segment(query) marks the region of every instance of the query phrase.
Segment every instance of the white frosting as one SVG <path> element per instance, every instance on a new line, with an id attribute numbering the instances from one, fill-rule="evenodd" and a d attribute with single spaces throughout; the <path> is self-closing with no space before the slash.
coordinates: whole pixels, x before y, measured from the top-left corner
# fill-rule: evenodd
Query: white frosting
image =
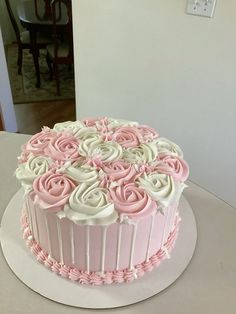
<path id="1" fill-rule="evenodd" d="M 117 220 L 118 215 L 114 208 L 114 204 L 110 203 L 107 198 L 107 189 L 99 187 L 98 181 L 93 184 L 89 185 L 85 183 L 80 184 L 72 193 L 69 199 L 69 205 L 64 206 L 64 211 L 61 211 L 57 214 L 60 218 L 67 217 L 73 221 L 78 224 L 95 225 L 93 224 L 102 225 L 107 225 L 112 223 Z"/>
<path id="2" fill-rule="evenodd" d="M 84 129 L 84 124 L 80 121 L 65 121 L 67 122 L 59 123 L 55 124 L 53 128 L 54 131 L 60 132 L 67 131 L 71 133 L 75 136 L 83 127 Z"/>
<path id="3" fill-rule="evenodd" d="M 108 118 L 108 128 L 112 129 L 114 128 L 126 126 L 137 126 L 138 124 L 137 122 L 133 121 L 126 120 L 122 119 L 118 119 Z"/>
<path id="4" fill-rule="evenodd" d="M 25 192 L 28 192 L 32 190 L 32 185 L 35 178 L 47 172 L 49 168 L 49 163 L 50 165 L 51 161 L 49 158 L 41 156 L 35 156 L 31 153 L 27 161 L 27 162 L 20 164 L 19 165 L 15 172 L 17 179 L 20 180 Z"/>
<path id="5" fill-rule="evenodd" d="M 100 134 L 95 127 L 86 127 L 81 129 L 77 132 L 76 137 L 77 138 L 81 140 L 84 141 L 87 139 L 90 139 L 96 141 L 94 140 L 101 139 L 101 135 Z"/>
<path id="6" fill-rule="evenodd" d="M 146 174 L 145 172 L 138 180 L 140 188 L 141 186 L 152 198 L 152 199 L 165 206 L 168 206 L 177 200 L 184 187 L 184 184 L 180 183 L 175 183 L 172 177 L 168 175 L 155 172 L 155 173 Z"/>
<path id="7" fill-rule="evenodd" d="M 86 183 L 89 184 L 96 181 L 98 178 L 98 171 L 92 167 L 88 165 L 84 165 L 80 166 L 80 165 L 73 164 L 65 169 L 65 171 L 64 171 L 67 176 L 75 181 L 82 183 Z"/>
<path id="8" fill-rule="evenodd" d="M 138 147 L 132 148 L 128 148 L 124 153 L 124 158 L 127 162 L 134 163 L 143 163 L 150 162 L 154 161 L 157 157 L 158 152 L 157 145 L 154 143 L 145 143 L 147 144 L 142 144 Z"/>
<path id="9" fill-rule="evenodd" d="M 178 156 L 183 158 L 183 153 L 179 146 L 173 142 L 163 137 L 158 137 L 156 140 L 157 147 L 158 149 L 158 153 L 167 153 Z"/>
<path id="10" fill-rule="evenodd" d="M 101 139 L 100 135 L 96 134 L 93 135 L 95 136 L 88 137 L 80 143 L 79 147 L 79 151 L 80 155 L 86 158 L 87 157 L 92 156 L 92 146 L 100 146 L 98 145 L 102 142 Z"/>
<path id="11" fill-rule="evenodd" d="M 98 159 L 104 162 L 111 162 L 117 160 L 121 157 L 123 152 L 122 148 L 118 143 L 111 141 L 102 141 L 96 140 L 92 141 L 91 139 L 87 139 L 80 145 L 79 150 L 81 155 L 85 156 L 85 157 Z"/>

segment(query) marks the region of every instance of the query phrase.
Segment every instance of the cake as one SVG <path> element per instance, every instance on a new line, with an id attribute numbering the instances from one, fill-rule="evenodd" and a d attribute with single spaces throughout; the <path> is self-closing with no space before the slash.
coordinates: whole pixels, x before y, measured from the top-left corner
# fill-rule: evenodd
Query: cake
<path id="1" fill-rule="evenodd" d="M 170 258 L 170 254 L 178 234 L 180 219 L 178 204 L 189 172 L 187 163 L 183 160 L 183 153 L 179 146 L 167 139 L 158 135 L 153 128 L 130 121 L 102 117 L 86 119 L 80 121 L 57 123 L 53 128 L 43 127 L 42 131 L 31 137 L 27 143 L 23 145 L 21 154 L 18 158 L 18 167 L 15 173 L 24 190 L 21 223 L 26 244 L 39 261 L 58 275 L 79 283 L 95 285 L 130 282 L 150 271 L 166 258 Z"/>

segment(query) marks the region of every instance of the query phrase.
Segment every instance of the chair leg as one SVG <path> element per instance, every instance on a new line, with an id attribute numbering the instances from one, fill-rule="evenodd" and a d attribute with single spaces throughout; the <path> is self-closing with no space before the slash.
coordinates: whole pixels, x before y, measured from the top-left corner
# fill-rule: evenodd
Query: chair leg
<path id="1" fill-rule="evenodd" d="M 21 75 L 22 73 L 22 63 L 23 55 L 23 51 L 21 47 L 18 47 L 18 59 L 17 63 L 18 67 L 18 74 Z"/>
<path id="2" fill-rule="evenodd" d="M 54 79 L 53 78 L 53 70 L 51 62 L 51 60 L 48 54 L 46 56 L 46 60 L 48 67 L 50 75 L 50 80 Z"/>
<path id="3" fill-rule="evenodd" d="M 60 83 L 59 76 L 58 65 L 54 63 L 54 68 L 56 83 L 57 91 L 57 95 L 60 96 Z"/>

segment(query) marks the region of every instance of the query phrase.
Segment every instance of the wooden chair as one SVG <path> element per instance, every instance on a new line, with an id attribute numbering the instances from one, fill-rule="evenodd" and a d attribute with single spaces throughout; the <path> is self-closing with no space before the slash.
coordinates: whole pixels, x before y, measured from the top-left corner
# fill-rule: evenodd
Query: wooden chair
<path id="1" fill-rule="evenodd" d="M 29 31 L 24 31 L 20 32 L 19 28 L 12 10 L 11 5 L 9 0 L 5 0 L 6 5 L 10 20 L 14 30 L 16 37 L 18 48 L 18 57 L 17 61 L 18 67 L 18 74 L 21 74 L 23 55 L 23 49 L 29 49 L 30 51 L 31 47 L 30 36 Z M 38 50 L 42 49 L 46 49 L 47 45 L 53 40 L 49 37 L 44 37 L 46 36 L 39 33 L 37 35 L 37 46 Z"/>
<path id="2" fill-rule="evenodd" d="M 73 50 L 73 45 L 72 22 L 72 11 L 71 0 L 52 0 L 51 5 L 52 11 L 53 27 L 54 25 L 53 38 L 54 38 L 53 43 L 47 46 L 47 60 L 48 66 L 50 70 L 50 79 L 52 79 L 54 73 L 56 81 L 57 93 L 60 96 L 60 82 L 58 65 L 65 64 L 70 66 L 74 63 Z M 60 16 L 62 8 L 62 5 L 65 5 L 68 17 L 68 21 L 66 25 L 60 25 L 59 20 L 60 20 L 58 16 Z"/>

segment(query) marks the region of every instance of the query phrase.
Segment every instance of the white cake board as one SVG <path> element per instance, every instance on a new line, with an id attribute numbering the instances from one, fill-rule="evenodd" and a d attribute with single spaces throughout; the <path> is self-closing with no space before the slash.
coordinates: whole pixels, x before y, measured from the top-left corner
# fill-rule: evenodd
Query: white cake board
<path id="1" fill-rule="evenodd" d="M 193 255 L 197 238 L 197 231 L 195 219 L 191 208 L 186 199 L 182 196 L 180 203 L 180 213 L 182 220 L 180 224 L 180 229 L 175 248 L 171 251 L 171 259 L 166 259 L 156 268 L 151 272 L 147 273 L 141 278 L 130 283 L 117 284 L 98 286 L 81 285 L 60 277 L 36 261 L 35 257 L 26 246 L 25 242 L 22 237 L 22 233 L 20 225 L 20 218 L 22 206 L 22 201 L 23 191 L 19 190 L 12 198 L 7 207 L 3 216 L 1 224 L 1 242 L 3 253 L 9 266 L 19 279 L 34 291 L 47 298 L 60 303 L 77 307 L 98 309 L 105 308 L 112 308 L 124 306 L 139 302 L 155 295 L 173 283 L 183 272 L 189 263 Z"/>

